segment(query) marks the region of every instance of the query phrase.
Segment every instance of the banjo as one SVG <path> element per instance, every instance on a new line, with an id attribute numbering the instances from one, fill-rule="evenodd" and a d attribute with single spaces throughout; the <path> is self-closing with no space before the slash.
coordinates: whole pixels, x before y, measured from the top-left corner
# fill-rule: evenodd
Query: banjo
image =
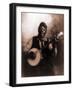
<path id="1" fill-rule="evenodd" d="M 28 53 L 29 54 L 31 54 L 29 58 L 28 57 L 27 61 L 30 66 L 37 66 L 43 58 L 43 56 L 41 50 L 40 50 L 36 48 L 33 48 L 29 50 Z M 56 38 L 60 39 L 61 36 L 63 36 L 63 32 L 60 32 L 57 36 Z M 32 57 L 33 57 L 33 58 L 32 59 Z"/>

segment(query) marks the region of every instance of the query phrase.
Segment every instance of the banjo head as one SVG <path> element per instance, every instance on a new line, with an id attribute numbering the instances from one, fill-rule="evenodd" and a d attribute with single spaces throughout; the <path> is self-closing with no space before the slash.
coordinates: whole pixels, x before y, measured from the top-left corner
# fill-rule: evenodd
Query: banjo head
<path id="1" fill-rule="evenodd" d="M 28 58 L 30 59 L 27 59 L 28 64 L 31 66 L 37 66 L 39 63 L 41 59 L 42 55 L 41 56 L 41 51 L 36 48 L 32 48 L 28 53 L 34 52 L 32 53 L 36 56 L 35 57 L 34 59 Z"/>

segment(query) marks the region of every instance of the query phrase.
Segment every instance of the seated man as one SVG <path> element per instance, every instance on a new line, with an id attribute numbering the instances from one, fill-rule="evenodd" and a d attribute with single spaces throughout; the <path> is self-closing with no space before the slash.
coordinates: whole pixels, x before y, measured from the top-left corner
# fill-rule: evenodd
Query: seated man
<path id="1" fill-rule="evenodd" d="M 33 37 L 32 45 L 31 48 L 28 53 L 26 58 L 27 60 L 26 61 L 26 65 L 24 62 L 24 71 L 23 69 L 24 73 L 23 76 L 30 76 L 28 77 L 33 76 L 41 76 L 54 75 L 53 68 L 53 64 L 52 57 L 54 52 L 55 54 L 55 47 L 54 49 L 53 44 L 51 41 L 49 44 L 49 40 L 46 38 L 45 37 L 47 30 L 47 25 L 43 22 L 41 22 L 38 28 L 38 36 Z"/>

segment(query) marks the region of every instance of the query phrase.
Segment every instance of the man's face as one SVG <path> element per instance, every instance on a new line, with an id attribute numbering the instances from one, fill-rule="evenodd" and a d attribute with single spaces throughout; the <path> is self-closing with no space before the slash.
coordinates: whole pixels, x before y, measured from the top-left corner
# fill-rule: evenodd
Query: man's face
<path id="1" fill-rule="evenodd" d="M 46 29 L 44 26 L 41 26 L 40 31 L 40 36 L 43 38 L 45 35 L 47 30 Z"/>

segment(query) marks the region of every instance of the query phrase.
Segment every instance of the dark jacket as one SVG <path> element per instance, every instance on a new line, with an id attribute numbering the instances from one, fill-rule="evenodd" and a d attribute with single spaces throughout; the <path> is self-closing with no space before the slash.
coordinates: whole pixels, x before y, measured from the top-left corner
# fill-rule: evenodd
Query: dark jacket
<path id="1" fill-rule="evenodd" d="M 23 59 L 25 59 L 26 59 L 24 53 L 23 54 L 23 58 L 22 59 L 24 60 L 21 61 L 26 61 L 22 63 L 22 74 L 23 78 L 24 76 L 28 77 L 35 76 L 44 76 L 53 75 L 54 73 L 52 68 L 53 68 L 51 57 L 51 52 L 53 51 L 49 51 L 48 47 L 47 49 L 48 45 L 48 42 L 46 41 L 44 41 L 44 45 L 43 49 L 40 45 L 40 42 L 38 36 L 37 36 L 33 37 L 33 38 L 31 50 L 32 48 L 36 48 L 42 51 L 42 54 L 44 58 L 43 58 L 37 66 L 31 66 L 26 62 L 28 61 Z"/>

